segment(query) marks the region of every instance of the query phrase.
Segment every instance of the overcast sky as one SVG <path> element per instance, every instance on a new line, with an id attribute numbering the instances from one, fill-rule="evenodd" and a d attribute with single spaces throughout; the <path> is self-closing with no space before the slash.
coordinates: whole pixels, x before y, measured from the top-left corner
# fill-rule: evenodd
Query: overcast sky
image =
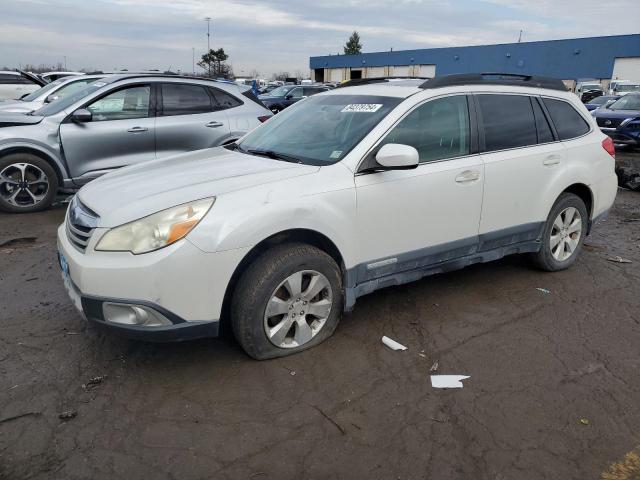
<path id="1" fill-rule="evenodd" d="M 197 57 L 206 51 L 206 16 L 212 17 L 211 47 L 224 47 L 237 76 L 247 74 L 254 68 L 266 77 L 276 71 L 307 72 L 309 56 L 339 53 L 352 30 L 360 32 L 365 52 L 397 49 L 474 45 L 517 41 L 519 30 L 524 29 L 523 41 L 635 33 L 640 32 L 640 17 L 637 0 L 456 0 L 131 0 L 0 0 L 0 66 L 15 67 L 26 64 L 57 64 L 66 56 L 68 69 L 92 68 L 99 69 L 170 69 L 191 72 L 193 47 Z"/>

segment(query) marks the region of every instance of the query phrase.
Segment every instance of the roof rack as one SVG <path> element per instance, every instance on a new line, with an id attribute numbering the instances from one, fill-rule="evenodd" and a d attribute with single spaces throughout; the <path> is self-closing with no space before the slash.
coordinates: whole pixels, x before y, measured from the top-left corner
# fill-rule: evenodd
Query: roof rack
<path id="1" fill-rule="evenodd" d="M 336 88 L 371 84 L 378 83 L 382 83 L 394 80 L 429 80 L 431 77 L 409 77 L 391 76 L 386 77 L 375 77 L 355 79 L 348 80 L 336 86 Z"/>
<path id="2" fill-rule="evenodd" d="M 423 83 L 419 88 L 428 89 L 475 84 L 490 85 L 498 85 L 521 86 L 567 91 L 567 88 L 562 80 L 546 77 L 505 73 L 475 73 L 473 74 L 455 74 L 436 77 Z"/>

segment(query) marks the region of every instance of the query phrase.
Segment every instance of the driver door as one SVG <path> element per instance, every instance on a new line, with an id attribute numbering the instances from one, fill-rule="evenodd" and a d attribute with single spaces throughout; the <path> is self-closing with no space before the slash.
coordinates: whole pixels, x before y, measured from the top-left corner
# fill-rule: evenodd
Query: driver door
<path id="1" fill-rule="evenodd" d="M 151 86 L 147 84 L 135 84 L 108 93 L 85 107 L 92 113 L 92 120 L 88 122 L 78 123 L 67 120 L 60 126 L 60 136 L 67 163 L 73 177 L 86 176 L 84 180 L 89 180 L 108 170 L 155 159 L 155 118 L 151 108 Z"/>
<path id="2" fill-rule="evenodd" d="M 356 276 L 356 284 L 421 268 L 474 253 L 477 249 L 483 192 L 484 172 L 483 161 L 476 151 L 475 128 L 471 128 L 468 101 L 466 95 L 453 95 L 428 101 L 418 106 L 393 127 L 374 151 L 386 143 L 411 145 L 418 150 L 420 163 L 417 169 L 378 171 L 356 175 L 358 245 L 360 254 Z"/>

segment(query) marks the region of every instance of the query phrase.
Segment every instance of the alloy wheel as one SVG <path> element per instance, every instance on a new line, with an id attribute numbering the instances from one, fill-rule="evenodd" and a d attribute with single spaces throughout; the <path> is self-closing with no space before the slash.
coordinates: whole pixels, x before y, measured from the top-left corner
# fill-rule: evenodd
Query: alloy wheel
<path id="1" fill-rule="evenodd" d="M 294 273 L 286 278 L 273 292 L 265 310 L 264 319 L 264 329 L 267 337 L 271 343 L 280 348 L 293 348 L 301 346 L 312 340 L 324 326 L 330 314 L 333 301 L 333 293 L 329 280 L 321 273 L 311 270 L 306 270 Z"/>
<path id="2" fill-rule="evenodd" d="M 4 168 L 0 173 L 0 197 L 9 204 L 18 207 L 30 207 L 38 204 L 46 197 L 50 187 L 48 178 L 44 171 L 35 165 L 28 163 L 14 163 Z"/>
<path id="3" fill-rule="evenodd" d="M 561 262 L 565 261 L 570 258 L 579 246 L 582 233 L 582 218 L 578 210 L 573 207 L 568 207 L 560 212 L 553 224 L 550 239 L 550 247 L 551 253 L 554 259 Z"/>

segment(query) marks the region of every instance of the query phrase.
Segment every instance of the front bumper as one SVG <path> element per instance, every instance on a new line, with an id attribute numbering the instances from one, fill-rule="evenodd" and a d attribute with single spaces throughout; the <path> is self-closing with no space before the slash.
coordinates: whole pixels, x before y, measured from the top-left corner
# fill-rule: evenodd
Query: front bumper
<path id="1" fill-rule="evenodd" d="M 612 128 L 601 128 L 601 131 L 613 139 L 614 144 L 623 145 L 636 146 L 640 146 L 640 131 L 635 134 Z"/>
<path id="2" fill-rule="evenodd" d="M 147 254 L 135 255 L 124 252 L 96 252 L 94 247 L 106 230 L 96 229 L 85 252 L 78 251 L 69 241 L 63 224 L 58 230 L 58 249 L 64 260 L 67 275 L 63 275 L 69 295 L 83 315 L 94 325 L 131 338 L 150 341 L 176 341 L 217 336 L 222 307 L 227 286 L 236 267 L 244 255 L 244 249 L 215 253 L 205 253 L 184 239 L 171 246 Z M 103 307 L 105 303 L 136 306 L 165 319 L 166 325 L 152 326 L 118 323 L 107 318 Z"/>

